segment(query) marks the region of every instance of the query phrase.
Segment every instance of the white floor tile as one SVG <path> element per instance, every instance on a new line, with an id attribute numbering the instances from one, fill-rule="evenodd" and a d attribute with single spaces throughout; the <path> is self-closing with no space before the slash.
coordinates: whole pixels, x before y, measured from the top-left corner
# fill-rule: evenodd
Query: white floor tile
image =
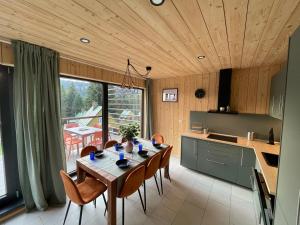
<path id="1" fill-rule="evenodd" d="M 223 225 L 256 225 L 254 208 L 253 204 L 251 191 L 215 178 L 190 170 L 181 166 L 180 161 L 176 158 L 172 158 L 170 165 L 170 173 L 172 180 L 171 184 L 167 179 L 163 178 L 164 195 L 160 196 L 158 194 L 154 179 L 147 180 L 147 215 L 143 212 L 139 197 L 137 192 L 125 200 L 125 224 L 128 225 Z M 34 211 L 30 213 L 25 213 L 5 222 L 4 225 L 53 225 L 62 224 L 67 205 L 63 207 L 51 208 L 44 212 Z M 107 218 L 103 215 L 105 207 L 101 196 L 97 200 L 97 208 L 95 209 L 93 204 L 89 204 L 84 207 L 82 219 L 82 225 L 94 225 L 107 223 Z M 76 205 L 72 203 L 66 224 L 71 225 L 78 224 L 80 208 Z M 118 198 L 117 203 L 117 218 L 118 224 L 121 224 L 122 201 Z M 140 189 L 143 197 L 143 186 Z"/>

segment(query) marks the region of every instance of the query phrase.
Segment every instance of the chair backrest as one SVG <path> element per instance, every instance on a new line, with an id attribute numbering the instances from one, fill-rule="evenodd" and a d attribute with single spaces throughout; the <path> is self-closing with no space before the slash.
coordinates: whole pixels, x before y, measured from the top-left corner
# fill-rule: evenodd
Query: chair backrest
<path id="1" fill-rule="evenodd" d="M 69 123 L 64 126 L 67 128 L 72 128 L 77 127 L 80 125 L 77 123 Z"/>
<path id="2" fill-rule="evenodd" d="M 100 123 L 96 123 L 96 125 L 95 123 L 93 127 L 98 128 L 102 128 L 102 125 Z"/>
<path id="3" fill-rule="evenodd" d="M 64 140 L 67 141 L 71 140 L 72 139 L 72 135 L 68 132 L 64 131 L 63 133 L 64 137 Z"/>
<path id="4" fill-rule="evenodd" d="M 123 198 L 128 196 L 132 194 L 138 190 L 138 189 L 142 184 L 144 180 L 145 172 L 145 167 L 144 165 L 140 165 L 127 175 L 125 179 L 121 189 L 118 195 L 118 197 L 122 197 Z"/>
<path id="5" fill-rule="evenodd" d="M 123 143 L 127 141 L 127 139 L 123 137 L 121 140 L 121 143 Z"/>
<path id="6" fill-rule="evenodd" d="M 115 140 L 110 140 L 106 142 L 104 146 L 104 149 L 112 147 L 116 144 L 119 143 Z"/>
<path id="7" fill-rule="evenodd" d="M 87 146 L 82 149 L 80 155 L 80 157 L 82 157 L 86 156 L 90 154 L 90 152 L 94 152 L 97 151 L 97 147 L 93 146 L 89 145 L 91 146 Z"/>
<path id="8" fill-rule="evenodd" d="M 76 185 L 69 175 L 64 171 L 62 170 L 60 170 L 60 174 L 64 185 L 65 191 L 70 200 L 75 203 L 79 205 L 83 205 L 84 203 Z"/>
<path id="9" fill-rule="evenodd" d="M 161 153 L 157 154 L 152 157 L 151 158 L 148 162 L 146 166 L 145 176 L 145 180 L 150 178 L 154 176 L 156 172 L 159 168 L 161 159 L 161 154 L 159 154 Z"/>
<path id="10" fill-rule="evenodd" d="M 155 139 L 156 143 L 163 144 L 164 142 L 164 138 L 161 134 L 157 133 L 156 133 L 152 135 L 151 140 L 154 139 Z"/>
<path id="11" fill-rule="evenodd" d="M 96 140 L 102 140 L 102 131 L 98 131 L 94 133 L 93 139 Z"/>
<path id="12" fill-rule="evenodd" d="M 166 167 L 169 163 L 170 158 L 173 147 L 174 146 L 169 146 L 163 153 L 162 158 L 161 156 L 160 168 L 162 168 Z"/>

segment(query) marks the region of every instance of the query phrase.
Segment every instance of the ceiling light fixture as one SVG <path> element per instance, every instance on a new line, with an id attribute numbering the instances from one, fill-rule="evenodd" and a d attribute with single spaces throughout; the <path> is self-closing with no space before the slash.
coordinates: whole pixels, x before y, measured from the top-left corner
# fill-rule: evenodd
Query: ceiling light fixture
<path id="1" fill-rule="evenodd" d="M 84 37 L 80 38 L 80 41 L 85 44 L 91 43 L 90 42 L 90 40 Z"/>
<path id="2" fill-rule="evenodd" d="M 206 57 L 203 55 L 201 55 L 196 58 L 200 59 L 204 59 Z"/>
<path id="3" fill-rule="evenodd" d="M 127 59 L 127 65 L 125 73 L 123 77 L 122 86 L 122 88 L 128 88 L 130 89 L 134 87 L 135 85 L 134 80 L 134 76 L 132 74 L 131 70 L 137 75 L 144 79 L 148 78 L 151 70 L 153 68 L 150 66 L 146 66 L 146 73 L 144 74 L 139 73 L 133 65 L 131 64 L 129 59 Z"/>
<path id="4" fill-rule="evenodd" d="M 165 0 L 150 0 L 151 4 L 155 6 L 159 6 L 163 4 Z"/>

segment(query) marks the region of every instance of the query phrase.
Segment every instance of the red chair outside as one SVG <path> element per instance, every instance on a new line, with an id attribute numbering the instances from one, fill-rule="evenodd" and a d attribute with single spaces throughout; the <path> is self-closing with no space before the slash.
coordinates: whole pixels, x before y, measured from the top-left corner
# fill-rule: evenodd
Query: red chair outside
<path id="1" fill-rule="evenodd" d="M 103 132 L 101 131 L 97 131 L 99 132 L 95 132 L 93 135 L 92 140 L 89 144 L 90 145 L 97 146 L 95 147 L 100 146 L 101 149 L 103 142 L 102 138 Z"/>
<path id="2" fill-rule="evenodd" d="M 73 146 L 76 145 L 77 153 L 79 156 L 79 144 L 82 144 L 82 139 L 78 138 L 75 136 L 73 136 L 69 133 L 65 131 L 64 134 L 64 141 L 66 148 L 68 151 L 68 160 L 70 157 L 71 151 L 73 150 Z"/>
<path id="3" fill-rule="evenodd" d="M 79 124 L 77 123 L 69 123 L 65 125 L 66 128 L 70 128 L 79 127 Z"/>

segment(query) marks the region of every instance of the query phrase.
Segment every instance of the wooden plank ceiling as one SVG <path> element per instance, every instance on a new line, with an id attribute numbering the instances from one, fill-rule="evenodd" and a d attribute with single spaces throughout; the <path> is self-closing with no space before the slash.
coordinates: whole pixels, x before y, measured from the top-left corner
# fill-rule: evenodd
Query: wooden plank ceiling
<path id="1" fill-rule="evenodd" d="M 126 65 L 126 59 L 130 58 L 140 71 L 144 71 L 146 65 L 150 65 L 154 68 L 150 77 L 155 78 L 170 77 L 215 72 L 222 68 L 246 68 L 264 65 L 278 64 L 286 61 L 287 56 L 288 36 L 300 25 L 300 0 L 166 0 L 164 4 L 158 7 L 152 6 L 148 0 L 65 0 L 61 1 L 53 0 L 0 0 L 0 37 L 11 39 L 18 39 L 44 46 L 57 50 L 64 56 L 102 67 L 124 72 Z M 91 40 L 91 44 L 83 44 L 78 40 L 82 37 L 86 37 Z M 205 59 L 197 60 L 198 55 L 205 55 Z"/>

